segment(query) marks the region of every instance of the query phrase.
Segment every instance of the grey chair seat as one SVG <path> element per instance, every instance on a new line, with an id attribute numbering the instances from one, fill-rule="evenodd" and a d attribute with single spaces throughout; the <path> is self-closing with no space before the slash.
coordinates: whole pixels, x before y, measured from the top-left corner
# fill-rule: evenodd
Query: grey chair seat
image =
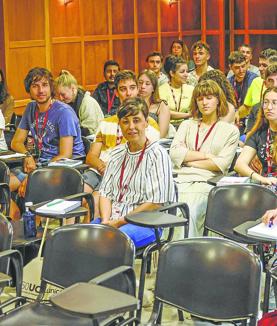
<path id="1" fill-rule="evenodd" d="M 6 316 L 1 318 L 1 325 L 8 325 L 6 326 L 15 325 L 47 325 L 51 326 L 56 325 L 73 325 L 75 326 L 92 325 L 92 320 L 89 318 L 83 318 L 75 317 L 73 314 L 67 313 L 50 306 L 36 302 L 27 304 L 23 307 L 14 310 Z"/>

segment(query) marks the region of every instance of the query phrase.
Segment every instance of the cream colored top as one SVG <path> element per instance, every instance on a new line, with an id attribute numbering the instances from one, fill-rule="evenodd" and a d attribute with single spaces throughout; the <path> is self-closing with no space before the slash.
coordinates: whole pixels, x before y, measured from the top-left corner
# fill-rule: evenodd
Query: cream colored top
<path id="1" fill-rule="evenodd" d="M 172 87 L 172 89 L 169 84 L 170 83 L 164 83 L 159 87 L 159 91 L 160 99 L 164 100 L 167 102 L 169 109 L 170 110 L 174 111 L 178 111 L 178 107 L 180 99 L 181 93 L 181 87 L 177 89 Z M 182 86 L 182 95 L 179 112 L 189 112 L 190 110 L 190 104 L 193 91 L 194 87 L 190 85 L 184 84 Z M 172 93 L 171 88 L 173 91 L 173 93 L 175 97 L 176 103 L 175 102 Z M 177 107 L 176 109 L 176 105 L 177 103 Z"/>
<path id="2" fill-rule="evenodd" d="M 215 176 L 222 174 L 226 174 L 231 164 L 237 148 L 239 139 L 239 131 L 237 127 L 224 121 L 218 121 L 211 133 L 201 147 L 200 152 L 208 153 L 216 156 L 212 159 L 222 172 L 216 172 L 193 167 L 182 166 L 184 160 L 186 155 L 189 150 L 195 150 L 195 143 L 198 126 L 198 121 L 194 120 L 185 120 L 180 125 L 171 145 L 170 152 L 170 156 L 175 167 L 174 172 L 178 172 L 178 182 L 206 181 Z M 199 132 L 199 144 L 201 144 L 209 129 L 208 127 L 204 129 L 201 128 Z"/>

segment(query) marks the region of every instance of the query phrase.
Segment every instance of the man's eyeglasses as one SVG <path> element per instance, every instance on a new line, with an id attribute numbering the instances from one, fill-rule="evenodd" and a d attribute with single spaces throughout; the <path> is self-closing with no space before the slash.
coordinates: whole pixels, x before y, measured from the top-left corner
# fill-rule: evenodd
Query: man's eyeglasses
<path id="1" fill-rule="evenodd" d="M 263 108 L 265 109 L 269 107 L 269 105 L 273 106 L 271 107 L 275 109 L 277 108 L 277 100 L 270 101 L 268 100 L 264 100 L 263 103 Z"/>

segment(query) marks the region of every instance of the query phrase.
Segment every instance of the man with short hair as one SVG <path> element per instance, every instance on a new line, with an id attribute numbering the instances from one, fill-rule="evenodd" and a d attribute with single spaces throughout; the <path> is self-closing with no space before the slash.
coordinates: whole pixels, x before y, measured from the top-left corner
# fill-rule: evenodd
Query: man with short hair
<path id="1" fill-rule="evenodd" d="M 206 72 L 215 69 L 208 65 L 208 62 L 210 58 L 210 47 L 206 42 L 202 41 L 197 41 L 192 45 L 191 49 L 194 63 L 196 68 L 192 71 L 190 72 L 189 77 L 190 82 L 188 83 L 193 84 L 191 83 L 192 77 L 195 81 L 195 84 L 193 85 L 194 87 L 197 83 L 200 77 Z"/>
<path id="2" fill-rule="evenodd" d="M 233 75 L 228 79 L 233 87 L 237 103 L 239 107 L 244 101 L 247 91 L 251 84 L 254 79 L 258 77 L 256 74 L 251 72 L 247 70 L 246 60 L 244 55 L 238 51 L 232 51 L 228 58 L 229 68 L 233 71 Z M 239 123 L 240 134 L 243 135 L 245 130 L 245 119 L 242 119 Z"/>
<path id="3" fill-rule="evenodd" d="M 158 79 L 158 86 L 160 86 L 165 83 L 168 82 L 168 77 L 161 71 L 162 67 L 163 59 L 162 54 L 159 52 L 156 51 L 149 53 L 146 59 L 147 66 L 148 69 L 153 71 L 156 75 Z"/>
<path id="4" fill-rule="evenodd" d="M 28 104 L 18 127 L 12 141 L 11 146 L 14 151 L 25 154 L 26 158 L 24 159 L 23 170 L 19 169 L 13 169 L 10 181 L 11 190 L 14 191 L 19 188 L 19 194 L 23 196 L 27 180 L 26 176 L 36 169 L 36 163 L 33 155 L 29 151 L 25 144 L 29 131 L 34 139 L 35 149 L 39 161 L 56 161 L 63 158 L 69 158 L 76 156 L 85 155 L 83 143 L 81 137 L 81 131 L 78 118 L 73 110 L 69 105 L 54 99 L 54 83 L 52 74 L 46 68 L 36 67 L 29 71 L 24 81 L 25 88 L 33 101 Z"/>
<path id="5" fill-rule="evenodd" d="M 236 121 L 248 115 L 251 110 L 253 106 L 260 102 L 261 96 L 266 88 L 264 87 L 265 73 L 266 68 L 272 63 L 277 62 L 274 58 L 277 53 L 275 49 L 268 48 L 262 51 L 259 56 L 259 66 L 260 76 L 254 79 L 247 91 L 246 95 L 243 102 L 238 109 L 236 116 Z"/>
<path id="6" fill-rule="evenodd" d="M 246 65 L 247 70 L 248 70 L 260 76 L 259 68 L 256 66 L 251 64 L 252 56 L 252 48 L 249 44 L 245 44 L 245 43 L 238 47 L 238 51 L 242 53 L 245 57 Z M 228 78 L 229 78 L 233 75 L 233 71 L 231 70 L 229 70 L 227 77 Z"/>
<path id="7" fill-rule="evenodd" d="M 106 165 L 110 157 L 111 150 L 115 147 L 126 142 L 126 139 L 124 138 L 119 125 L 117 114 L 104 119 L 99 125 L 94 142 L 91 146 L 87 157 L 86 162 L 92 169 L 84 173 L 85 182 L 94 190 L 98 190 L 101 180 L 106 168 Z M 138 86 L 135 74 L 129 70 L 122 70 L 116 74 L 114 82 L 117 96 L 119 97 L 121 103 L 126 99 L 136 97 L 138 94 Z M 149 124 L 146 130 L 147 138 L 151 141 L 157 141 L 160 137 L 159 128 L 156 122 L 150 117 L 148 118 Z"/>
<path id="8" fill-rule="evenodd" d="M 119 99 L 116 94 L 115 90 L 114 79 L 116 74 L 120 69 L 119 63 L 113 60 L 107 60 L 104 65 L 104 76 L 106 81 L 98 85 L 94 92 L 92 96 L 99 104 L 102 110 L 104 115 L 107 116 L 115 114 L 120 103 Z"/>

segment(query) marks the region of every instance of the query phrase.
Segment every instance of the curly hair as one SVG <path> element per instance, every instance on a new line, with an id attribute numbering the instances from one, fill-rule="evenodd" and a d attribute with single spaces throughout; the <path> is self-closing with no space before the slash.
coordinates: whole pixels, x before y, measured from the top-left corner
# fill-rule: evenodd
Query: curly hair
<path id="1" fill-rule="evenodd" d="M 146 69 L 142 71 L 141 71 L 139 75 L 138 76 L 138 83 L 141 76 L 145 75 L 150 81 L 152 85 L 153 89 L 153 93 L 151 96 L 151 103 L 159 103 L 161 102 L 158 89 L 158 79 L 156 75 L 152 70 Z"/>

